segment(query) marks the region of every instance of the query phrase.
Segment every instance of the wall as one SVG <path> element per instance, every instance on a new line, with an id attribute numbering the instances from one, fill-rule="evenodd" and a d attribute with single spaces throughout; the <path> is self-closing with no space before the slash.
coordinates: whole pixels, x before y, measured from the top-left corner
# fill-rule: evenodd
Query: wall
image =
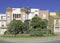
<path id="1" fill-rule="evenodd" d="M 6 14 L 0 14 L 0 28 L 2 28 L 6 27 Z M 2 27 L 2 25 L 3 25 L 3 26 Z"/>
<path id="2" fill-rule="evenodd" d="M 54 18 L 54 32 L 60 32 L 60 18 L 56 18 L 55 20 Z M 58 19 L 58 23 L 57 20 L 56 19 Z M 57 23 L 57 24 L 56 25 L 56 23 Z"/>
<path id="3" fill-rule="evenodd" d="M 40 18 L 49 20 L 49 11 L 47 10 L 40 10 L 39 12 L 39 16 Z"/>

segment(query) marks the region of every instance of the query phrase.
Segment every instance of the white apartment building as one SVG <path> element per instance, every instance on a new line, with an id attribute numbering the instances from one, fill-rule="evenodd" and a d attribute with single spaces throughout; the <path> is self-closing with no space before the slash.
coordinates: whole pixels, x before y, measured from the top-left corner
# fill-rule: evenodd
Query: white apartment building
<path id="1" fill-rule="evenodd" d="M 56 12 L 49 12 L 49 10 L 42 10 L 33 8 L 29 9 L 32 11 L 28 14 L 26 13 L 26 9 L 24 8 L 6 8 L 6 14 L 0 14 L 0 28 L 2 29 L 6 28 L 9 23 L 14 19 L 18 20 L 22 20 L 23 22 L 28 19 L 30 20 L 36 15 L 40 17 L 41 19 L 45 19 L 49 21 L 48 22 L 50 21 L 51 22 L 50 25 L 52 26 L 53 24 L 53 28 L 51 28 L 55 31 L 53 32 L 60 32 L 60 24 L 59 26 L 60 23 L 60 18 L 58 16 L 57 18 Z M 52 23 L 51 20 L 48 19 L 51 18 L 52 15 L 53 19 L 54 18 Z M 56 26 L 57 24 L 58 26 Z"/>
<path id="2" fill-rule="evenodd" d="M 6 28 L 6 14 L 0 14 L 0 28 L 4 28 L 2 29 Z"/>
<path id="3" fill-rule="evenodd" d="M 22 20 L 23 21 L 27 19 L 27 14 L 25 12 L 21 12 L 21 8 L 12 8 L 12 12 L 13 18 L 11 19 Z M 28 19 L 32 19 L 36 14 L 39 15 L 39 9 L 30 9 L 31 11 L 28 15 Z M 21 16 L 22 16 L 22 17 L 21 18 Z"/>
<path id="4" fill-rule="evenodd" d="M 0 35 L 3 35 L 6 30 L 7 30 L 6 27 L 6 14 L 0 14 Z"/>
<path id="5" fill-rule="evenodd" d="M 31 9 L 33 8 L 30 9 L 31 11 L 28 15 L 25 11 L 27 10 L 24 8 L 6 8 L 6 17 L 7 19 L 6 20 L 7 24 L 11 22 L 10 21 L 14 19 L 18 20 L 22 20 L 24 22 L 27 18 L 28 16 L 29 21 L 31 19 L 36 15 L 37 15 L 41 18 L 43 19 L 47 19 L 48 21 L 49 16 L 49 12 L 50 11 L 46 10 L 34 9 L 35 8 Z"/>
<path id="6" fill-rule="evenodd" d="M 49 11 L 47 10 L 43 10 L 32 8 L 30 9 L 31 11 L 28 15 L 25 11 L 27 10 L 24 8 L 6 8 L 6 14 L 0 14 L 0 25 L 1 23 L 0 27 L 4 26 L 5 27 L 14 19 L 18 20 L 22 20 L 24 22 L 27 18 L 27 16 L 30 21 L 35 15 L 36 15 L 40 17 L 41 19 L 45 19 L 49 20 Z M 3 26 L 3 24 L 4 24 L 4 25 Z"/>
<path id="7" fill-rule="evenodd" d="M 7 27 L 8 25 L 13 19 L 18 20 L 22 20 L 23 22 L 28 19 L 30 20 L 36 15 L 40 17 L 42 19 L 47 19 L 48 21 L 49 17 L 49 11 L 47 10 L 43 10 L 32 8 L 29 10 L 32 11 L 28 14 L 26 13 L 26 9 L 24 8 L 6 8 L 6 14 L 0 14 L 0 28 L 2 29 Z M 27 19 L 27 17 L 28 17 L 28 18 Z"/>

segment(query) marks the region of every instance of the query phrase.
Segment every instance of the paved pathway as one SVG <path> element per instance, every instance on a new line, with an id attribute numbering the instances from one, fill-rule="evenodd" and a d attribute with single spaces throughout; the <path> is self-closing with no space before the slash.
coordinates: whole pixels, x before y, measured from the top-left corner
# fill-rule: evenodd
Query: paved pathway
<path id="1" fill-rule="evenodd" d="M 26 38 L 22 39 L 0 39 L 0 43 L 60 43 L 60 37 L 55 37 L 57 38 L 53 38 L 47 39 L 48 38 L 43 39 L 37 38 L 31 38 L 33 39 L 29 38 L 24 39 Z"/>

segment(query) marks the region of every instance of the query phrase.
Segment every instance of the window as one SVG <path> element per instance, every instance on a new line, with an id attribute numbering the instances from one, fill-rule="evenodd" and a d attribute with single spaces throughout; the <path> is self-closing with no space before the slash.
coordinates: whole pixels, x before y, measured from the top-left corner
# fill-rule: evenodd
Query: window
<path id="1" fill-rule="evenodd" d="M 1 16 L 1 21 L 3 18 L 3 16 Z"/>
<path id="2" fill-rule="evenodd" d="M 10 20 L 10 15 L 7 15 L 7 20 Z"/>
<path id="3" fill-rule="evenodd" d="M 35 12 L 38 12 L 36 9 Z"/>
<path id="4" fill-rule="evenodd" d="M 10 16 L 7 17 L 10 18 Z"/>
<path id="5" fill-rule="evenodd" d="M 59 30 L 60 27 L 55 27 L 55 30 Z"/>
<path id="6" fill-rule="evenodd" d="M 38 16 L 38 14 L 35 14 L 35 16 Z"/>
<path id="7" fill-rule="evenodd" d="M 8 15 L 8 18 L 10 18 L 10 15 Z"/>
<path id="8" fill-rule="evenodd" d="M 1 26 L 4 27 L 4 25 Z"/>
<path id="9" fill-rule="evenodd" d="M 1 20 L 6 20 L 6 16 L 1 16 Z"/>
<path id="10" fill-rule="evenodd" d="M 58 27 L 59 23 L 59 19 L 56 19 L 56 24 Z"/>
<path id="11" fill-rule="evenodd" d="M 20 18 L 22 16 L 19 14 L 13 14 L 13 18 Z"/>

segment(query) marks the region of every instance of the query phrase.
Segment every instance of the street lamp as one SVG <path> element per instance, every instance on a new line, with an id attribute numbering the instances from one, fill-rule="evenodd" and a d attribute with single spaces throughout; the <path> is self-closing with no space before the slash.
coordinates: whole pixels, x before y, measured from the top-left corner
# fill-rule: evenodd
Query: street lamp
<path id="1" fill-rule="evenodd" d="M 28 19 L 29 13 L 31 12 L 30 8 L 26 7 L 28 8 L 24 8 L 27 10 L 25 11 L 27 15 L 27 21 Z"/>
<path id="2" fill-rule="evenodd" d="M 28 23 L 27 28 L 28 30 L 30 28 L 30 25 L 28 17 L 30 12 L 31 12 L 31 9 L 27 7 L 28 8 L 24 8 L 26 9 L 25 13 L 27 14 L 27 19 L 26 19 Z M 28 32 L 29 32 L 30 31 L 28 31 Z"/>

